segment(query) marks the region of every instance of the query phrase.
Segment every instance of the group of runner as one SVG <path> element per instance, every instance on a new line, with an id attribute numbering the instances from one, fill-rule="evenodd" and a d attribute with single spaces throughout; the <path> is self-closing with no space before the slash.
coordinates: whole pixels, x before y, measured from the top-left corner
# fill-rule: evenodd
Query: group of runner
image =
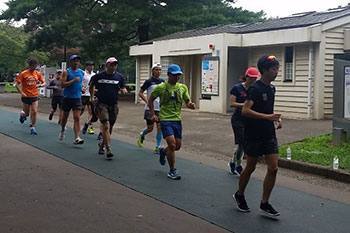
<path id="1" fill-rule="evenodd" d="M 262 56 L 257 63 L 258 70 L 253 67 L 247 69 L 242 83 L 236 84 L 231 91 L 231 107 L 236 108 L 231 120 L 237 146 L 233 157 L 229 164 L 231 174 L 240 175 L 239 188 L 233 196 L 239 210 L 243 212 L 250 211 L 244 196 L 245 190 L 251 175 L 255 169 L 259 157 L 264 155 L 267 166 L 267 173 L 264 181 L 262 198 L 259 211 L 271 217 L 280 216 L 268 201 L 276 179 L 278 167 L 278 147 L 275 129 L 283 127 L 279 115 L 274 113 L 274 106 L 275 88 L 271 83 L 278 75 L 279 63 L 275 56 Z M 101 123 L 100 131 L 101 137 L 98 148 L 98 154 L 106 154 L 107 159 L 113 157 L 110 136 L 118 115 L 118 94 L 119 90 L 123 93 L 127 92 L 124 78 L 117 70 L 118 60 L 113 57 L 106 59 L 105 70 L 98 73 L 93 73 L 93 62 L 87 61 L 85 73 L 79 68 L 81 59 L 78 55 L 71 55 L 70 60 L 70 67 L 65 71 L 57 71 L 57 79 L 50 83 L 49 88 L 53 88 L 52 109 L 48 120 L 52 120 L 57 105 L 61 105 L 58 123 L 62 125 L 59 140 L 64 140 L 67 121 L 70 111 L 73 111 L 75 137 L 74 144 L 83 144 L 84 140 L 79 137 L 80 129 L 80 117 L 87 105 L 89 115 L 81 132 L 93 133 L 92 122 L 98 118 Z M 152 76 L 142 85 L 138 95 L 145 103 L 144 118 L 147 126 L 140 132 L 137 143 L 139 147 L 143 147 L 146 135 L 152 132 L 155 124 L 157 129 L 154 153 L 159 153 L 159 164 L 165 165 L 167 159 L 169 166 L 168 177 L 178 181 L 181 177 L 175 165 L 175 152 L 181 148 L 182 135 L 181 110 L 184 102 L 189 109 L 195 109 L 195 104 L 191 101 L 187 86 L 178 82 L 183 74 L 180 66 L 176 64 L 169 65 L 167 70 L 168 82 L 161 78 L 162 68 L 161 64 L 155 63 L 151 68 Z M 22 72 L 16 80 L 16 87 L 22 96 L 23 110 L 20 115 L 20 122 L 23 123 L 30 114 L 31 122 L 31 134 L 37 134 L 35 126 L 38 103 L 38 88 L 46 85 L 43 77 L 36 69 L 39 62 L 35 59 L 29 59 L 29 69 Z M 241 162 L 245 153 L 247 160 L 246 166 L 243 170 Z M 160 145 L 163 137 L 168 145 L 164 148 Z M 143 94 L 147 90 L 147 97 Z M 260 73 L 260 79 L 256 81 Z"/>

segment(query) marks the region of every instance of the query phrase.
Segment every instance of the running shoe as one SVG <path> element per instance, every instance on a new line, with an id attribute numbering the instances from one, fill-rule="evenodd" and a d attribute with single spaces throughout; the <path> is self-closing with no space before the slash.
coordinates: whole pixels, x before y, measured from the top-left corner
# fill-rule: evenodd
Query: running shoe
<path id="1" fill-rule="evenodd" d="M 98 154 L 99 154 L 103 155 L 105 152 L 104 148 L 104 144 L 103 141 L 101 141 L 98 143 L 99 151 L 98 149 Z"/>
<path id="2" fill-rule="evenodd" d="M 239 175 L 242 173 L 243 169 L 243 167 L 241 165 L 236 167 L 236 171 L 238 174 Z"/>
<path id="3" fill-rule="evenodd" d="M 159 152 L 159 147 L 155 147 L 153 152 L 154 154 L 158 154 Z"/>
<path id="4" fill-rule="evenodd" d="M 237 192 L 233 195 L 233 198 L 235 201 L 237 205 L 238 210 L 242 212 L 250 212 L 250 210 L 245 199 L 244 195 L 239 195 L 237 190 Z"/>
<path id="5" fill-rule="evenodd" d="M 164 166 L 166 163 L 166 158 L 165 160 L 166 154 L 164 150 L 164 147 L 160 147 L 159 150 L 159 161 L 162 166 Z"/>
<path id="6" fill-rule="evenodd" d="M 265 203 L 261 203 L 260 205 L 260 209 L 259 209 L 261 214 L 262 214 L 269 217 L 277 217 L 281 214 L 273 208 L 268 202 Z"/>
<path id="7" fill-rule="evenodd" d="M 106 152 L 106 155 L 107 159 L 110 159 L 114 156 L 112 151 L 111 148 L 108 148 Z"/>
<path id="8" fill-rule="evenodd" d="M 25 117 L 22 113 L 20 113 L 20 117 L 19 120 L 22 125 L 26 119 L 26 115 Z"/>
<path id="9" fill-rule="evenodd" d="M 229 169 L 229 173 L 233 175 L 236 175 L 236 168 L 235 163 L 233 163 L 232 161 L 228 163 Z"/>
<path id="10" fill-rule="evenodd" d="M 141 132 L 138 139 L 138 145 L 139 147 L 143 147 L 144 143 L 144 139 L 145 139 L 143 135 L 142 137 L 142 132 Z"/>
<path id="11" fill-rule="evenodd" d="M 83 144 L 84 142 L 84 140 L 79 137 L 78 137 L 74 140 L 73 144 L 78 145 L 79 144 Z"/>
<path id="12" fill-rule="evenodd" d="M 87 123 L 85 123 L 83 128 L 82 131 L 83 134 L 86 134 L 86 132 L 89 126 Z"/>
<path id="13" fill-rule="evenodd" d="M 53 113 L 50 113 L 49 117 L 49 121 L 51 121 L 53 118 Z"/>
<path id="14" fill-rule="evenodd" d="M 88 133 L 90 134 L 94 134 L 94 130 L 92 126 L 89 126 L 88 129 Z"/>
<path id="15" fill-rule="evenodd" d="M 31 134 L 36 135 L 37 135 L 37 132 L 35 128 L 33 126 L 30 131 Z"/>
<path id="16" fill-rule="evenodd" d="M 172 169 L 171 168 L 168 174 L 168 177 L 171 179 L 176 180 L 180 180 L 181 178 L 181 176 L 178 172 L 176 168 Z"/>
<path id="17" fill-rule="evenodd" d="M 61 131 L 59 135 L 59 140 L 63 141 L 61 140 L 63 140 L 65 136 L 65 132 L 63 131 Z"/>

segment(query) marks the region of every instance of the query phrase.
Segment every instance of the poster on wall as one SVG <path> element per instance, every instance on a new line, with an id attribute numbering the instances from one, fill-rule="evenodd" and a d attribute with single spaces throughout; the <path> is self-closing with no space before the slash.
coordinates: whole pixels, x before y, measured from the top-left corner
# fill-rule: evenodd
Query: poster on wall
<path id="1" fill-rule="evenodd" d="M 344 78 L 345 76 L 344 85 L 345 88 L 344 93 L 344 118 L 350 118 L 350 67 L 345 67 L 345 71 Z"/>
<path id="2" fill-rule="evenodd" d="M 204 57 L 202 61 L 202 65 L 201 76 L 202 77 L 201 84 L 201 92 L 202 98 L 206 96 L 219 95 L 219 57 Z"/>

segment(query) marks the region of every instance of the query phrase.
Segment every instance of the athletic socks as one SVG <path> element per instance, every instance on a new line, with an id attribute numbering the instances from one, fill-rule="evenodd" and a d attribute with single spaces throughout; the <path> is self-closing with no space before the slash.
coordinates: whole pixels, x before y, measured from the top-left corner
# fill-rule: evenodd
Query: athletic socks
<path id="1" fill-rule="evenodd" d="M 157 132 L 156 137 L 157 142 L 156 143 L 156 147 L 160 147 L 162 139 L 162 135 L 163 137 L 162 132 Z"/>

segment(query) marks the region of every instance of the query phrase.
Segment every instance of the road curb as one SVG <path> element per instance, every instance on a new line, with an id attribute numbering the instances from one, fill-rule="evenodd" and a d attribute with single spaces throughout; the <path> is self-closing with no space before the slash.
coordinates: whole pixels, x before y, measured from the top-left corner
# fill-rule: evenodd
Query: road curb
<path id="1" fill-rule="evenodd" d="M 293 160 L 288 160 L 284 158 L 279 158 L 279 162 L 278 163 L 279 167 L 300 171 L 317 175 L 322 176 L 326 178 L 329 178 L 343 182 L 350 183 L 350 174 L 341 169 L 335 170 L 332 169 L 328 167 L 299 161 Z"/>

